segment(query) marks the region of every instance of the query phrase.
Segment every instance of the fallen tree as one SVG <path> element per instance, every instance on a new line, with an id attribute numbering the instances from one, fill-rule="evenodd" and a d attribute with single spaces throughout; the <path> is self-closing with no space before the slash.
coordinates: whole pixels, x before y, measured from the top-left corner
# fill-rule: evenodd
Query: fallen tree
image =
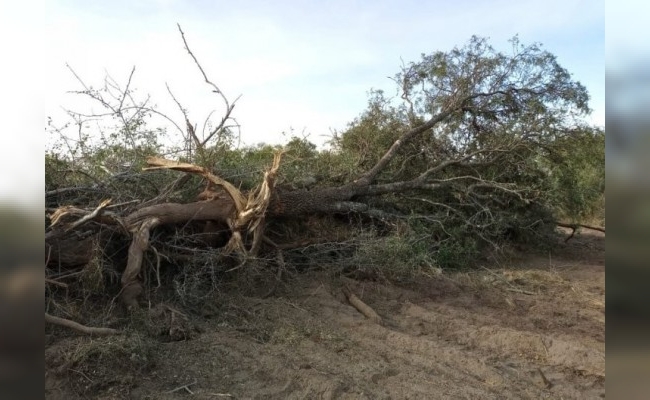
<path id="1" fill-rule="evenodd" d="M 497 53 L 484 39 L 474 38 L 464 47 L 424 56 L 420 62 L 408 64 L 395 79 L 400 89 L 401 101 L 386 99 L 381 91 L 373 94 L 367 111 L 342 134 L 333 138 L 333 150 L 313 156 L 335 161 L 343 172 L 333 167 L 317 186 L 299 188 L 277 185 L 284 155 L 292 152 L 291 148 L 278 149 L 256 188 L 246 191 L 220 176 L 214 157 L 233 126 L 231 114 L 235 106 L 208 78 L 180 31 L 185 45 L 207 84 L 222 98 L 226 111 L 217 125 L 200 139 L 184 108 L 179 106 L 185 118 L 185 130 L 174 124 L 185 137 L 186 162 L 150 155 L 142 172 L 129 172 L 139 180 L 151 171 L 170 170 L 185 174 L 149 199 L 124 199 L 121 210 L 106 200 L 92 210 L 69 206 L 53 207 L 45 238 L 49 265 L 82 265 L 90 261 L 92 245 L 84 237 L 95 238 L 106 230 L 130 239 L 126 265 L 121 274 L 121 299 L 128 308 L 136 308 L 142 291 L 142 268 L 144 255 L 151 247 L 151 234 L 160 228 L 200 222 L 205 238 L 203 244 L 220 249 L 219 256 L 235 262 L 231 269 L 238 269 L 262 253 L 280 254 L 284 248 L 307 246 L 310 240 L 286 243 L 286 236 L 269 233 L 266 225 L 310 216 L 353 215 L 390 224 L 393 220 L 417 221 L 427 233 L 428 251 L 442 251 L 440 244 L 469 239 L 476 244 L 498 248 L 504 241 L 527 235 L 535 238 L 556 227 L 549 194 L 553 188 L 546 162 L 566 152 L 567 143 L 587 136 L 603 134 L 580 119 L 589 112 L 587 90 L 558 64 L 554 56 L 535 45 L 523 46 L 514 38 L 512 54 Z M 118 106 L 113 106 L 99 93 L 86 88 L 82 93 L 101 103 L 121 119 L 127 132 L 134 120 L 125 116 L 128 109 L 137 113 L 156 112 L 143 105 L 136 106 L 129 92 L 130 78 L 126 88 L 118 90 Z M 190 175 L 200 176 L 207 185 L 194 201 L 168 202 L 168 197 Z M 47 195 L 53 197 L 76 192 L 111 193 L 109 181 L 128 175 L 112 174 L 94 187 L 48 188 Z M 88 248 L 82 252 L 64 240 L 70 238 Z M 134 107 L 124 108 L 124 99 L 131 99 Z M 153 247 L 159 268 L 161 255 Z"/>

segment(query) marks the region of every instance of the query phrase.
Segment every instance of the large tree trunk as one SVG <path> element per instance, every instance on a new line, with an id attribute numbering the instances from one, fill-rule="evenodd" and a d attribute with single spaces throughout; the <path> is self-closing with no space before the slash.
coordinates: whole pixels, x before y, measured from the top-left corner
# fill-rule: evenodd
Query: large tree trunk
<path id="1" fill-rule="evenodd" d="M 304 189 L 292 191 L 281 190 L 279 189 L 275 191 L 268 209 L 269 216 L 276 217 L 298 216 L 316 213 L 332 213 L 344 211 L 341 207 L 341 202 L 345 202 L 350 200 L 362 191 L 364 185 L 353 183 L 338 187 L 326 188 L 311 190 Z"/>
<path id="2" fill-rule="evenodd" d="M 160 225 L 182 223 L 193 220 L 205 220 L 226 221 L 234 216 L 235 211 L 235 205 L 231 198 L 218 198 L 208 201 L 203 201 L 183 204 L 173 203 L 165 203 L 146 207 L 138 210 L 129 215 L 125 219 L 127 226 L 132 227 L 143 221 L 154 217 L 160 220 Z"/>

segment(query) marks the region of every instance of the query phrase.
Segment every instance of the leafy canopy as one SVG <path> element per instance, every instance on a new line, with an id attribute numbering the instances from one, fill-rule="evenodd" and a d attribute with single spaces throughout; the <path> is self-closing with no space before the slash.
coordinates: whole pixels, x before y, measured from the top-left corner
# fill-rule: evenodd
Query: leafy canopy
<path id="1" fill-rule="evenodd" d="M 590 113 L 588 92 L 584 86 L 572 78 L 570 73 L 559 64 L 555 56 L 536 44 L 525 46 L 515 37 L 510 41 L 511 50 L 505 53 L 495 50 L 485 38 L 473 37 L 466 45 L 447 52 L 437 51 L 405 66 L 394 78 L 400 89 L 400 98 L 387 98 L 382 91 L 372 91 L 367 109 L 349 125 L 347 130 L 335 138 L 334 145 L 342 160 L 358 160 L 354 174 L 359 174 L 371 167 L 398 138 L 408 138 L 387 168 L 376 178 L 379 183 L 420 180 L 419 189 L 407 191 L 396 196 L 402 211 L 418 216 L 422 232 L 436 232 L 436 244 L 451 238 L 457 246 L 459 239 L 476 238 L 469 247 L 485 242 L 497 245 L 504 237 L 538 241 L 540 235 L 550 233 L 557 218 L 578 220 L 589 218 L 601 210 L 604 199 L 604 132 L 588 125 L 584 118 Z M 409 136 L 420 127 L 420 132 Z"/>

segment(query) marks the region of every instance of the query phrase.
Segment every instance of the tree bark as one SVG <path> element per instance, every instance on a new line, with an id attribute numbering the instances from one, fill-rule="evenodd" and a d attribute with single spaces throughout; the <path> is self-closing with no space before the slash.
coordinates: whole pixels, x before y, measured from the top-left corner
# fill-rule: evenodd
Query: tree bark
<path id="1" fill-rule="evenodd" d="M 224 221 L 234 216 L 235 210 L 234 202 L 229 198 L 219 198 L 209 201 L 203 201 L 185 204 L 171 203 L 165 203 L 151 206 L 140 209 L 127 216 L 125 221 L 128 227 L 134 227 L 139 223 L 153 217 L 158 218 L 161 224 L 170 224 L 181 223 L 193 220 L 211 220 Z"/>

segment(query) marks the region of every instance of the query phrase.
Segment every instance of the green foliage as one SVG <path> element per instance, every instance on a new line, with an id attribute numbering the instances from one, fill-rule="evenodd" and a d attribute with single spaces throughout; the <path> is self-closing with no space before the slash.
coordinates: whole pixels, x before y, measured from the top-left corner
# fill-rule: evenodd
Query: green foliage
<path id="1" fill-rule="evenodd" d="M 353 262 L 358 269 L 369 271 L 375 271 L 381 274 L 384 278 L 391 279 L 413 276 L 416 272 L 436 267 L 436 261 L 432 256 L 425 237 L 408 234 L 406 235 L 392 235 L 387 237 L 371 238 L 358 246 L 353 257 Z"/>
<path id="2" fill-rule="evenodd" d="M 219 175 L 244 190 L 251 190 L 260 184 L 264 171 L 271 165 L 275 153 L 283 150 L 283 157 L 279 172 L 278 185 L 294 189 L 312 188 L 319 186 L 334 185 L 347 182 L 352 175 L 351 169 L 357 164 L 351 160 L 346 160 L 345 156 L 331 151 L 318 150 L 316 145 L 303 138 L 293 137 L 284 146 L 263 144 L 235 149 L 226 149 L 216 154 L 214 159 L 207 162 L 214 165 L 213 170 Z"/>
<path id="3" fill-rule="evenodd" d="M 367 271 L 376 271 L 386 278 L 391 279 L 399 279 L 413 277 L 422 272 L 426 273 L 439 269 L 460 269 L 474 266 L 481 255 L 479 242 L 472 235 L 467 235 L 464 228 L 460 227 L 449 233 L 448 237 L 442 241 L 431 229 L 429 225 L 418 218 L 408 218 L 406 232 L 396 233 L 386 236 L 379 236 L 366 233 L 366 238 L 357 247 L 349 263 L 353 263 L 357 268 Z"/>
<path id="4" fill-rule="evenodd" d="M 69 183 L 66 179 L 65 171 L 71 169 L 70 162 L 59 155 L 55 153 L 45 153 L 45 190 L 47 191 L 68 186 Z"/>
<path id="5" fill-rule="evenodd" d="M 413 105 L 413 112 L 422 115 L 433 115 L 457 102 L 460 96 L 481 94 L 469 99 L 463 109 L 475 112 L 463 115 L 470 118 L 479 117 L 483 122 L 510 118 L 523 119 L 554 116 L 557 121 L 570 117 L 572 113 L 584 113 L 588 111 L 588 94 L 581 84 L 572 80 L 569 72 L 558 64 L 556 57 L 536 44 L 524 46 L 516 36 L 511 40 L 512 52 L 508 54 L 497 51 L 489 45 L 487 39 L 474 36 L 465 46 L 446 52 L 439 51 L 422 57 L 420 62 L 410 64 L 395 79 L 402 83 L 405 96 Z M 459 130 L 457 139 L 469 139 L 467 130 Z"/>
<path id="6" fill-rule="evenodd" d="M 476 240 L 471 237 L 455 236 L 451 236 L 450 240 L 440 243 L 435 253 L 436 264 L 441 268 L 446 269 L 457 269 L 475 266 L 479 253 Z"/>
<path id="7" fill-rule="evenodd" d="M 570 222 L 586 222 L 595 221 L 599 224 L 604 224 L 605 178 L 605 134 L 601 130 L 584 128 L 575 132 L 572 136 L 559 140 L 555 143 L 552 151 L 548 158 L 542 160 L 543 166 L 547 169 L 552 203 L 559 217 Z"/>
<path id="8" fill-rule="evenodd" d="M 402 115 L 390 103 L 385 97 L 382 91 L 371 91 L 368 107 L 361 115 L 350 124 L 348 129 L 334 142 L 340 152 L 352 155 L 357 158 L 355 174 L 359 174 L 372 167 L 406 128 Z"/>
<path id="9" fill-rule="evenodd" d="M 216 174 L 232 183 L 236 186 L 243 190 L 251 190 L 260 184 L 264 171 L 272 162 L 274 154 L 280 147 L 263 144 L 256 146 L 237 149 L 224 149 L 215 155 L 214 159 L 207 162 L 213 165 L 212 169 Z"/>
<path id="10" fill-rule="evenodd" d="M 307 140 L 294 137 L 284 146 L 283 162 L 280 171 L 281 177 L 283 181 L 303 186 L 311 184 L 315 184 L 320 177 L 320 173 L 319 169 L 323 167 L 319 163 L 318 152 L 315 145 Z"/>
<path id="11" fill-rule="evenodd" d="M 551 242 L 557 218 L 584 220 L 600 210 L 604 199 L 604 142 L 602 133 L 585 125 L 581 118 L 588 113 L 588 94 L 583 86 L 558 64 L 555 56 L 536 45 L 523 46 L 516 37 L 511 41 L 512 53 L 497 52 L 484 38 L 474 37 L 463 47 L 422 56 L 421 61 L 408 64 L 395 78 L 402 92 L 399 99 L 387 99 L 381 91 L 372 91 L 367 109 L 334 141 L 337 157 L 356 161 L 352 176 L 357 176 L 372 167 L 400 135 L 439 116 L 445 116 L 403 145 L 389 165 L 376 179 L 376 183 L 417 180 L 428 169 L 436 172 L 425 177 L 431 188 L 414 188 L 385 196 L 400 214 L 418 216 L 409 222 L 419 232 L 428 234 L 436 244 L 429 248 L 435 255 L 437 265 L 459 266 L 474 258 L 486 245 L 498 249 L 506 240 L 538 245 Z"/>

